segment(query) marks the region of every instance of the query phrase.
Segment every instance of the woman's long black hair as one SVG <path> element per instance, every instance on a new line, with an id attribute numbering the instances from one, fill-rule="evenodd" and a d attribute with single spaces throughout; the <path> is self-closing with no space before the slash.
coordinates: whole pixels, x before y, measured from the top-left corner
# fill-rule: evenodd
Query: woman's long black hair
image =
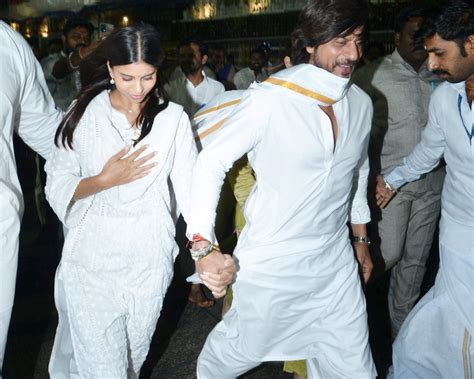
<path id="1" fill-rule="evenodd" d="M 80 72 L 82 88 L 77 97 L 75 102 L 66 113 L 55 135 L 55 143 L 58 147 L 60 143 L 65 147 L 73 149 L 73 138 L 74 132 L 90 101 L 101 92 L 115 87 L 110 83 L 110 77 L 106 62 L 112 67 L 118 65 L 126 65 L 142 61 L 153 66 L 158 70 L 161 66 L 164 56 L 161 48 L 157 31 L 151 25 L 142 24 L 114 30 L 90 55 L 89 55 L 80 62 Z M 146 102 L 137 119 L 138 125 L 141 125 L 141 133 L 137 143 L 150 133 L 156 115 L 168 106 L 168 102 L 163 93 L 160 81 L 160 75 L 157 75 L 157 81 L 154 87 L 147 96 Z M 160 97 L 163 101 L 160 104 Z"/>

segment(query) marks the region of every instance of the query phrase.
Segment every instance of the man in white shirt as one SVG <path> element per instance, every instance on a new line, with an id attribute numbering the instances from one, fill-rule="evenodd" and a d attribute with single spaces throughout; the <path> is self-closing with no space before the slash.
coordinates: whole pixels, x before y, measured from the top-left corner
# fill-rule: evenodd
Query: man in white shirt
<path id="1" fill-rule="evenodd" d="M 246 202 L 244 211 L 246 222 L 234 253 L 239 265 L 231 308 L 209 336 L 198 360 L 197 378 L 234 378 L 265 361 L 307 359 L 309 378 L 351 377 L 358 378 L 375 378 L 376 374 L 368 343 L 367 316 L 359 275 L 358 260 L 364 280 L 368 280 L 372 270 L 365 224 L 371 219 L 366 197 L 368 168 L 367 147 L 371 123 L 372 109 L 370 98 L 358 87 L 349 85 L 349 77 L 360 58 L 364 26 L 368 16 L 368 3 L 364 0 L 311 0 L 304 8 L 292 37 L 294 67 L 279 72 L 260 84 L 254 83 L 225 121 L 207 131 L 220 130 L 199 155 L 191 185 L 193 206 L 188 224 L 188 236 L 192 242 L 191 254 L 204 270 L 221 257 L 211 244 L 215 242 L 214 229 L 215 209 L 225 172 L 245 153 L 256 174 L 256 182 Z M 349 236 L 348 220 L 351 224 L 353 239 Z"/>
<path id="2" fill-rule="evenodd" d="M 213 97 L 225 91 L 224 86 L 219 82 L 208 77 L 203 69 L 208 59 L 206 46 L 200 41 L 196 39 L 187 39 L 180 44 L 179 51 L 179 63 L 184 76 L 179 76 L 165 85 L 165 90 L 170 100 L 183 106 L 189 117 L 191 117 L 204 105 L 208 103 Z"/>
<path id="3" fill-rule="evenodd" d="M 399 166 L 384 177 L 378 177 L 377 198 L 379 206 L 384 207 L 393 196 L 396 188 L 417 179 L 437 165 L 442 156 L 446 162 L 447 172 L 443 187 L 439 243 L 440 266 L 434 287 L 422 298 L 404 322 L 393 347 L 393 378 L 471 378 L 474 349 L 472 338 L 474 331 L 474 200 L 474 147 L 473 143 L 474 125 L 474 7 L 471 2 L 466 1 L 447 7 L 433 20 L 426 24 L 424 35 L 425 47 L 429 55 L 428 68 L 447 81 L 439 86 L 432 96 L 429 112 L 429 122 L 423 133 L 421 141 Z"/>
<path id="4" fill-rule="evenodd" d="M 91 45 L 91 37 L 94 29 L 91 23 L 86 20 L 78 18 L 70 18 L 64 27 L 62 36 L 63 48 L 61 52 L 49 55 L 42 59 L 41 63 L 48 87 L 54 99 L 57 106 L 65 112 L 80 90 L 80 81 L 78 68 L 81 60 L 92 51 L 93 51 L 99 42 L 93 42 Z"/>
<path id="5" fill-rule="evenodd" d="M 0 20 L 0 72 L 2 72 L 2 83 L 0 90 L 0 256 L 0 378 L 2 369 L 6 341 L 14 296 L 18 254 L 18 239 L 23 206 L 21 190 L 16 171 L 15 159 L 13 149 L 13 134 L 15 130 L 23 140 L 27 144 L 45 158 L 49 155 L 53 143 L 55 131 L 61 120 L 62 112 L 55 108 L 54 102 L 48 90 L 41 67 L 24 39 L 7 25 Z"/>
<path id="6" fill-rule="evenodd" d="M 258 82 L 262 82 L 268 78 L 268 75 L 265 69 L 265 58 L 264 53 L 260 50 L 256 49 L 251 51 L 249 63 L 248 67 L 243 68 L 236 73 L 233 80 L 235 85 L 238 90 L 241 90 L 249 88 L 250 84 L 256 81 Z"/>

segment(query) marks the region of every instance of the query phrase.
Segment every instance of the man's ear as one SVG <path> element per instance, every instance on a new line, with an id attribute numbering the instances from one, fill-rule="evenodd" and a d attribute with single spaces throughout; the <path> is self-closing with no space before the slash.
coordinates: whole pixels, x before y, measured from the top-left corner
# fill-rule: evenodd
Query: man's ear
<path id="1" fill-rule="evenodd" d="M 469 35 L 464 43 L 464 46 L 467 52 L 469 50 L 473 52 L 474 52 L 474 34 L 470 34 L 472 35 Z"/>
<path id="2" fill-rule="evenodd" d="M 207 54 L 206 54 L 202 56 L 202 65 L 205 65 L 207 63 L 208 59 L 209 58 Z"/>
<path id="3" fill-rule="evenodd" d="M 309 47 L 309 46 L 305 48 L 307 53 L 310 55 L 314 53 L 315 47 Z"/>
<path id="4" fill-rule="evenodd" d="M 400 32 L 395 32 L 394 35 L 394 41 L 395 47 L 397 47 L 398 48 L 400 44 L 400 40 L 401 34 Z"/>
<path id="5" fill-rule="evenodd" d="M 284 64 L 286 68 L 289 68 L 293 66 L 292 61 L 291 63 L 291 58 L 289 56 L 285 56 L 284 59 Z"/>

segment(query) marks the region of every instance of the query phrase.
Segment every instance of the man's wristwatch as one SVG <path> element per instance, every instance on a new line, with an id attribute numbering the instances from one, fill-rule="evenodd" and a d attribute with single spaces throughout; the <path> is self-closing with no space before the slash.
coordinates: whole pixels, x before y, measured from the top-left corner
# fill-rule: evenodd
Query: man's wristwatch
<path id="1" fill-rule="evenodd" d="M 352 242 L 355 243 L 366 243 L 368 245 L 372 244 L 371 243 L 370 238 L 367 236 L 353 236 L 352 238 Z"/>

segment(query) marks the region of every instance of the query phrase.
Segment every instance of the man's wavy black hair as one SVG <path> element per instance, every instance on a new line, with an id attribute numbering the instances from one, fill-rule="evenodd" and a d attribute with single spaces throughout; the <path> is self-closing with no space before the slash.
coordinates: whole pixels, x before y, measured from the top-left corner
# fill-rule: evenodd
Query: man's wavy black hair
<path id="1" fill-rule="evenodd" d="M 417 41 L 422 41 L 437 34 L 443 39 L 447 41 L 453 41 L 457 43 L 463 56 L 467 56 L 464 45 L 469 36 L 474 34 L 474 2 L 471 0 L 456 1 L 453 5 L 445 7 L 433 14 L 425 20 L 416 36 Z"/>

